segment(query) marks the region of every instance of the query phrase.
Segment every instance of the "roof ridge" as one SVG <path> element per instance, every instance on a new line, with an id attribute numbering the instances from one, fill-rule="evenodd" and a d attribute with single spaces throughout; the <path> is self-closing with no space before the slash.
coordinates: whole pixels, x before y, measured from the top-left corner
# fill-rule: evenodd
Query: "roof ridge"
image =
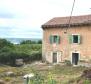
<path id="1" fill-rule="evenodd" d="M 91 14 L 86 14 L 88 15 L 74 15 L 71 17 L 82 17 L 87 16 L 91 16 Z M 60 16 L 62 17 L 53 17 L 56 18 L 66 18 L 67 17 L 67 18 L 71 16 Z"/>

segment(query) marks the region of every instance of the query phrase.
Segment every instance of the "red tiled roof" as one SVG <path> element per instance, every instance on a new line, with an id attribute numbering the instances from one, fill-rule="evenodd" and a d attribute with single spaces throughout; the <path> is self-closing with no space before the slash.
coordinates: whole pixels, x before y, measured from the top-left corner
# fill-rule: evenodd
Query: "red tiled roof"
<path id="1" fill-rule="evenodd" d="M 65 27 L 69 26 L 69 21 L 70 17 L 56 17 L 50 20 L 46 23 L 42 25 L 42 28 L 46 28 L 55 27 Z M 84 15 L 80 16 L 72 16 L 70 22 L 70 26 L 78 26 L 87 25 L 91 25 L 91 15 Z"/>

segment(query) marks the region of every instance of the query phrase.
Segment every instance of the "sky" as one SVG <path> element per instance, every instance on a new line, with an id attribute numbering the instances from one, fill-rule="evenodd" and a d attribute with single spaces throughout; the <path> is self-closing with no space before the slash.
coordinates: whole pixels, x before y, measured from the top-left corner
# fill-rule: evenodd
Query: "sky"
<path id="1" fill-rule="evenodd" d="M 49 20 L 55 17 L 58 17 L 69 16 L 71 12 L 72 6 L 74 0 L 0 0 L 0 38 L 42 38 L 43 34 L 43 29 L 42 31 L 41 25 L 45 23 Z M 72 16 L 73 15 L 82 15 L 91 14 L 91 0 L 75 0 L 75 4 L 73 12 Z"/>

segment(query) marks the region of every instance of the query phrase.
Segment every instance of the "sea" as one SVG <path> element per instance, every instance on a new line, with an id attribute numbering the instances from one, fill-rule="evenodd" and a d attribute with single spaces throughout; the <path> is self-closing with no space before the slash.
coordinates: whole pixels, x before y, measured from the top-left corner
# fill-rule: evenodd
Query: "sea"
<path id="1" fill-rule="evenodd" d="M 39 38 L 2 38 L 5 39 L 8 41 L 9 41 L 14 44 L 20 44 L 20 42 L 28 40 L 34 41 L 38 42 L 37 41 L 42 39 Z"/>

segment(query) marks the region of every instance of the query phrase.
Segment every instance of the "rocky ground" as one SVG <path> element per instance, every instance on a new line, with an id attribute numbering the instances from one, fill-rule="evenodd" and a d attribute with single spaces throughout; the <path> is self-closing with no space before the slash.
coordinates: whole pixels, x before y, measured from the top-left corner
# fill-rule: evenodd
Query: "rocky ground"
<path id="1" fill-rule="evenodd" d="M 46 78 L 49 72 L 51 72 L 51 73 L 53 77 L 57 82 L 57 84 L 84 84 L 84 79 L 85 80 L 86 80 L 85 82 L 88 82 L 88 79 L 91 79 L 88 77 L 91 77 L 91 72 L 90 68 L 85 67 L 83 66 L 79 66 L 75 67 L 66 65 L 64 64 L 59 64 L 57 65 L 53 64 L 55 65 L 50 64 L 46 64 L 41 62 L 35 62 L 31 64 L 27 64 L 20 67 L 14 67 L 3 65 L 0 66 L 0 84 L 24 84 L 24 81 L 23 76 L 27 74 L 33 73 L 37 73 L 40 74 Z M 87 84 L 91 84 L 91 83 L 85 83 Z"/>

